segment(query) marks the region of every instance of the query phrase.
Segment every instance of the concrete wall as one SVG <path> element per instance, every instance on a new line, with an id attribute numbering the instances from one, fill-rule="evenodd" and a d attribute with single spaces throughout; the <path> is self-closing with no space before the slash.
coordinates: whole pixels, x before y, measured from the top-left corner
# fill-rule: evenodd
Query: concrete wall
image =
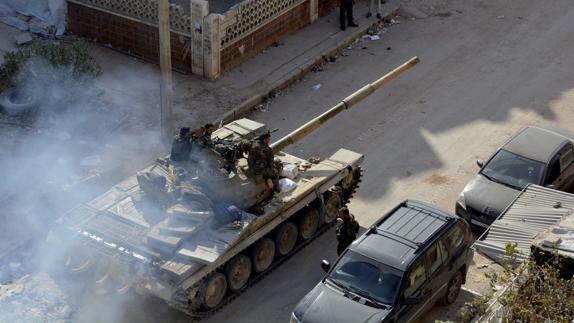
<path id="1" fill-rule="evenodd" d="M 213 13 L 209 14 L 208 2 L 204 0 L 189 0 L 190 8 L 185 10 L 181 5 L 172 4 L 170 10 L 172 65 L 174 69 L 199 75 L 212 79 L 216 78 L 293 32 L 316 20 L 319 15 L 329 11 L 338 5 L 339 0 L 245 0 L 223 15 Z M 155 61 L 159 60 L 159 46 L 157 20 L 157 0 L 68 0 L 68 31 L 79 36 L 92 39 L 99 43 L 113 47 L 143 58 Z"/>
<path id="2" fill-rule="evenodd" d="M 68 31 L 85 38 L 92 39 L 101 44 L 110 45 L 115 48 L 143 58 L 154 61 L 159 61 L 159 47 L 158 30 L 157 26 L 86 6 L 70 2 L 68 4 Z M 171 52 L 173 68 L 185 72 L 191 72 L 192 67 L 191 48 L 191 37 L 173 32 L 171 34 Z"/>
<path id="3" fill-rule="evenodd" d="M 319 0 L 318 6 L 319 14 L 320 15 L 322 15 L 326 13 L 339 6 L 339 4 L 340 0 Z"/>
<path id="4" fill-rule="evenodd" d="M 290 33 L 302 28 L 310 22 L 309 11 L 309 1 L 305 1 L 267 23 L 251 33 L 236 41 L 222 50 L 221 55 L 221 72 L 225 72 L 230 70 L 244 61 L 280 40 Z"/>

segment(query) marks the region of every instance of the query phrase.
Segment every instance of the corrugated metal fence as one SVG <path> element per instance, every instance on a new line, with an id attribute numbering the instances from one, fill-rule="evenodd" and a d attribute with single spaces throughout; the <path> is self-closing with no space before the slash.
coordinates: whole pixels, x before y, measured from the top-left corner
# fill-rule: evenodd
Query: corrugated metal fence
<path id="1" fill-rule="evenodd" d="M 519 253 L 518 260 L 528 259 L 532 240 L 536 234 L 543 232 L 552 226 L 558 224 L 563 217 L 571 214 L 574 207 L 574 195 L 567 193 L 535 185 L 528 185 L 480 238 L 475 242 L 474 247 L 480 252 L 497 261 L 505 260 L 506 245 L 516 243 Z"/>

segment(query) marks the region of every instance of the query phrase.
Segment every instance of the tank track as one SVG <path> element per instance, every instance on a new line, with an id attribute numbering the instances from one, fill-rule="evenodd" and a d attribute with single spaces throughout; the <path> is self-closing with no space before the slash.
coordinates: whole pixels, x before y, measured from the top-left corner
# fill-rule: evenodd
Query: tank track
<path id="1" fill-rule="evenodd" d="M 166 303 L 173 308 L 184 313 L 190 317 L 192 321 L 199 321 L 216 313 L 262 279 L 268 275 L 285 262 L 312 242 L 335 226 L 336 220 L 319 228 L 315 234 L 310 238 L 297 244 L 291 252 L 284 256 L 275 259 L 268 269 L 263 272 L 251 277 L 244 287 L 232 293 L 228 292 L 222 302 L 215 308 L 210 310 L 200 311 L 190 310 L 188 302 L 187 290 L 180 290 L 175 293 L 173 299 Z M 362 169 L 359 167 L 354 170 L 356 175 L 351 186 L 342 192 L 342 205 L 346 205 L 357 189 L 362 177 Z"/>
<path id="2" fill-rule="evenodd" d="M 363 171 L 361 167 L 359 166 L 353 170 L 354 174 L 354 179 L 352 184 L 349 188 L 345 189 L 343 189 L 342 196 L 342 204 L 345 205 L 347 204 L 356 192 L 356 190 L 361 182 L 362 180 L 362 175 Z"/>

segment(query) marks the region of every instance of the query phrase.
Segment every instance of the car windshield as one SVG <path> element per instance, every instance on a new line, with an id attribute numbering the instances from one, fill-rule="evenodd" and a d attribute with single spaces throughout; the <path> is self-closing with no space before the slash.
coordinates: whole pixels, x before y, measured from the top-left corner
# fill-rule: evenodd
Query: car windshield
<path id="1" fill-rule="evenodd" d="M 481 174 L 493 181 L 519 189 L 523 189 L 527 185 L 531 183 L 538 184 L 540 183 L 544 169 L 544 164 L 512 153 L 508 151 L 501 149 L 496 154 L 485 167 L 481 170 Z"/>
<path id="2" fill-rule="evenodd" d="M 371 259 L 349 250 L 338 262 L 331 272 L 328 278 L 337 285 L 354 293 L 384 304 L 394 304 L 400 284 L 402 272 L 377 262 Z"/>

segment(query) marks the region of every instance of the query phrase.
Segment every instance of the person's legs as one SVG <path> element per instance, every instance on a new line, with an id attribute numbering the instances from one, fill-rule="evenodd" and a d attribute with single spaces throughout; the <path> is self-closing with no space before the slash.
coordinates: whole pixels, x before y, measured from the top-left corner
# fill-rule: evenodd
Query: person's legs
<path id="1" fill-rule="evenodd" d="M 354 27 L 359 26 L 354 22 L 353 15 L 353 6 L 352 1 L 353 0 L 349 1 L 347 12 L 347 20 L 348 24 L 350 27 Z"/>
<path id="2" fill-rule="evenodd" d="M 347 1 L 343 0 L 340 3 L 340 28 L 343 30 L 345 30 L 345 26 L 346 2 Z"/>
<path id="3" fill-rule="evenodd" d="M 369 7 L 368 11 L 366 15 L 366 18 L 370 18 L 372 15 L 373 6 L 373 2 L 377 0 L 370 0 L 369 3 Z"/>

